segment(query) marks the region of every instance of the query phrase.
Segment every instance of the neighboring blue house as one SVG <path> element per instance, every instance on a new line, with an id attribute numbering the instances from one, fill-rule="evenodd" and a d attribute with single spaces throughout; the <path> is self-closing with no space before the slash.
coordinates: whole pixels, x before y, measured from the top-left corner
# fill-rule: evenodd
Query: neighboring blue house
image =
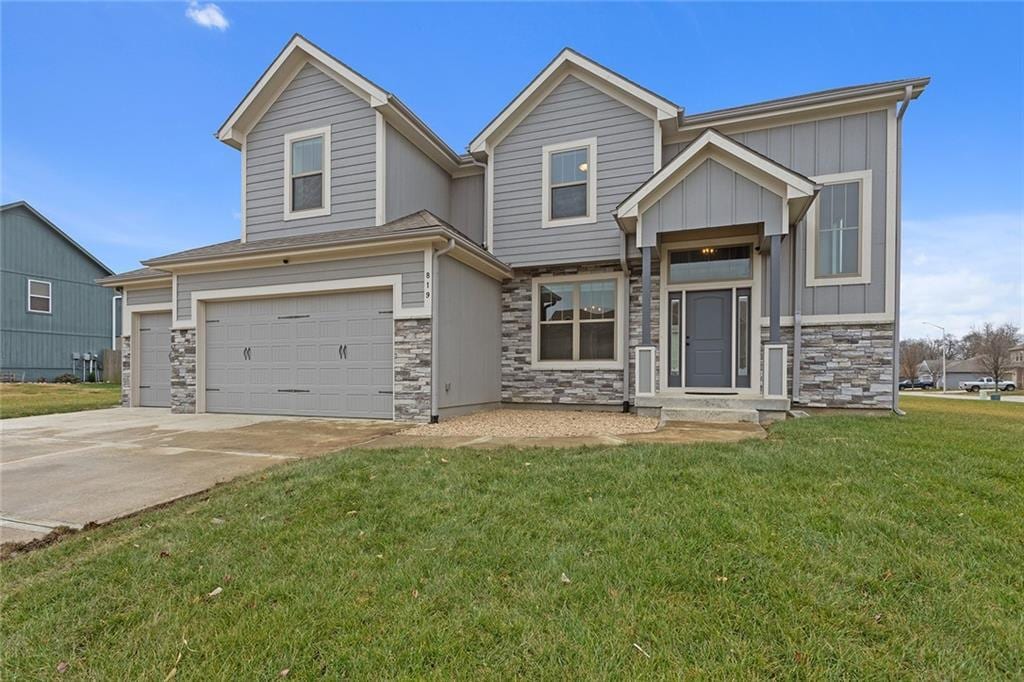
<path id="1" fill-rule="evenodd" d="M 82 362 L 85 354 L 102 357 L 102 351 L 113 347 L 112 340 L 120 331 L 115 326 L 115 292 L 96 284 L 96 279 L 112 274 L 111 270 L 30 205 L 23 201 L 0 206 L 0 272 L 2 276 L 0 296 L 0 372 L 6 380 L 50 380 L 77 367 L 76 374 L 82 377 Z M 96 360 L 97 376 L 101 374 Z"/>

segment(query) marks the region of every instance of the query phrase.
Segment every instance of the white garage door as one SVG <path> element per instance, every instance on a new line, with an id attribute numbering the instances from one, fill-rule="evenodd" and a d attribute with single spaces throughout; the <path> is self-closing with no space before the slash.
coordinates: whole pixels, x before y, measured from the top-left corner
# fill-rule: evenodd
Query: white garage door
<path id="1" fill-rule="evenodd" d="M 139 316 L 139 372 L 138 387 L 139 405 L 147 407 L 170 407 L 170 379 L 171 313 L 144 313 Z"/>
<path id="2" fill-rule="evenodd" d="M 215 302 L 206 305 L 206 410 L 212 412 L 375 418 L 392 418 L 393 362 L 393 333 L 392 296 L 389 289 L 359 292 Z"/>

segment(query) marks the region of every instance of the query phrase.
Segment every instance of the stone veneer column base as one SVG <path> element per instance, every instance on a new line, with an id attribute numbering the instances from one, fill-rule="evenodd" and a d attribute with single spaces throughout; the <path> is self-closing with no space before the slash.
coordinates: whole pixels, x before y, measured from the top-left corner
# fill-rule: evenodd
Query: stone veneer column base
<path id="1" fill-rule="evenodd" d="M 120 405 L 124 407 L 131 407 L 131 338 L 126 336 L 122 337 L 121 350 L 121 382 Z"/>
<path id="2" fill-rule="evenodd" d="M 431 338 L 432 320 L 428 318 L 422 319 L 396 319 L 394 341 L 394 412 L 396 421 L 425 423 L 431 420 L 431 361 L 432 343 Z"/>
<path id="3" fill-rule="evenodd" d="M 894 328 L 892 324 L 839 324 L 835 325 L 803 325 L 801 336 L 801 368 L 799 406 L 814 407 L 841 407 L 875 409 L 891 409 L 893 405 L 892 387 L 893 373 L 893 338 Z M 789 351 L 787 359 L 788 389 L 792 396 L 792 374 L 793 327 L 783 327 L 781 342 L 788 344 Z M 762 328 L 762 343 L 767 343 L 768 329 Z"/>
<path id="4" fill-rule="evenodd" d="M 197 372 L 196 353 L 196 329 L 172 329 L 171 334 L 171 413 L 192 414 L 196 412 L 196 376 Z"/>

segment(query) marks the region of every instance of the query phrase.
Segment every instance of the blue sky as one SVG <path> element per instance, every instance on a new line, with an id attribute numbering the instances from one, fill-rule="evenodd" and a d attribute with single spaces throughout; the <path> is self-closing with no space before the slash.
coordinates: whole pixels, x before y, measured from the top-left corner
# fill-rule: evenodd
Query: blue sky
<path id="1" fill-rule="evenodd" d="M 137 267 L 138 259 L 236 237 L 239 232 L 239 153 L 214 139 L 213 133 L 294 32 L 301 33 L 405 101 L 458 151 L 566 44 L 696 112 L 826 88 L 921 75 L 933 76 L 932 85 L 907 113 L 905 141 L 903 326 L 908 336 L 934 335 L 925 319 L 962 333 L 981 320 L 1024 322 L 1024 53 L 1024 7 L 1019 4 L 494 4 L 219 4 L 219 9 L 183 3 L 4 3 L 0 9 L 2 201 L 28 200 L 117 271 Z"/>

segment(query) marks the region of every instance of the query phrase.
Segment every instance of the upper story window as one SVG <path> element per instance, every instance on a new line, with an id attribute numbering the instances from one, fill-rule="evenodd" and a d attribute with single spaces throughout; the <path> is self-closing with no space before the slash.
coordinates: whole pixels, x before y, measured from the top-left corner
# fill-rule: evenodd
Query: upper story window
<path id="1" fill-rule="evenodd" d="M 596 200 L 596 156 L 597 142 L 595 138 L 543 146 L 542 157 L 543 168 L 542 175 L 543 192 L 542 207 L 542 226 L 549 227 L 593 223 L 597 221 Z"/>
<path id="2" fill-rule="evenodd" d="M 47 281 L 28 279 L 27 286 L 28 303 L 27 308 L 28 312 L 48 314 L 52 314 L 52 308 L 51 283 Z"/>
<path id="3" fill-rule="evenodd" d="M 871 171 L 856 171 L 812 178 L 824 185 L 808 215 L 807 232 L 809 254 L 807 280 L 808 286 L 866 283 L 870 283 L 871 199 Z"/>
<path id="4" fill-rule="evenodd" d="M 330 126 L 312 130 L 300 131 L 286 134 L 284 138 L 285 148 L 285 197 L 284 220 L 330 215 Z"/>
<path id="5" fill-rule="evenodd" d="M 623 282 L 617 274 L 604 274 L 591 277 L 555 277 L 534 280 L 534 295 L 533 360 L 536 366 L 543 368 L 592 368 L 620 366 L 622 349 L 621 332 Z"/>

